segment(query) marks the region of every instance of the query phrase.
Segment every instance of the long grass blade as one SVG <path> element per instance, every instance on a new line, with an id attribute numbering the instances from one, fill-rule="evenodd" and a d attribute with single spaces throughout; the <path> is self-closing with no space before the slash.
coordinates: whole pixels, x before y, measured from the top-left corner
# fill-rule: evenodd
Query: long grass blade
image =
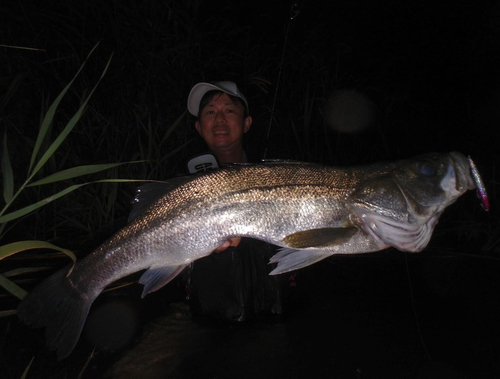
<path id="1" fill-rule="evenodd" d="M 30 205 L 13 212 L 7 213 L 0 217 L 0 224 L 5 223 L 24 216 L 51 202 L 62 197 L 71 192 L 81 187 L 86 184 L 82 184 L 78 185 L 74 185 L 67 188 L 49 197 Z"/>
<path id="2" fill-rule="evenodd" d="M 17 310 L 6 310 L 4 311 L 0 311 L 0 318 L 10 316 L 16 315 L 17 314 Z"/>
<path id="3" fill-rule="evenodd" d="M 35 273 L 48 270 L 51 268 L 49 267 L 22 267 L 24 268 L 20 268 L 8 271 L 3 273 L 3 275 L 7 278 L 13 277 L 19 275 Z"/>
<path id="4" fill-rule="evenodd" d="M 63 253 L 72 259 L 74 265 L 76 262 L 76 257 L 74 253 L 67 249 L 61 248 L 48 242 L 33 240 L 27 241 L 20 241 L 5 245 L 0 246 L 0 260 L 18 253 L 34 249 L 47 249 L 59 251 Z M 6 274 L 10 276 L 21 273 L 32 272 L 33 268 L 27 268 L 25 269 L 17 270 L 14 272 L 11 271 L 0 276 L 0 286 L 15 296 L 22 300 L 28 293 L 4 275 Z"/>
<path id="5" fill-rule="evenodd" d="M 0 260 L 18 253 L 29 250 L 36 249 L 46 249 L 55 250 L 63 253 L 69 257 L 76 263 L 76 257 L 73 252 L 67 249 L 61 248 L 55 245 L 45 241 L 33 240 L 28 240 L 26 241 L 20 241 L 1 246 L 0 247 Z"/>
<path id="6" fill-rule="evenodd" d="M 58 172 L 44 178 L 35 182 L 29 184 L 27 187 L 37 186 L 52 183 L 59 181 L 66 180 L 91 174 L 106 170 L 125 164 L 134 163 L 138 163 L 142 161 L 135 161 L 133 162 L 115 163 L 107 164 L 87 165 L 75 167 Z"/>
<path id="7" fill-rule="evenodd" d="M 29 364 L 28 365 L 22 375 L 20 379 L 26 379 L 29 371 L 33 362 L 35 357 L 32 357 Z"/>
<path id="8" fill-rule="evenodd" d="M 54 118 L 54 116 L 60 103 L 73 83 L 80 73 L 91 55 L 100 43 L 97 43 L 91 51 L 73 78 L 68 84 L 61 92 L 54 101 L 49 108 L 42 122 L 32 154 L 29 168 L 28 172 L 33 175 L 39 170 L 35 170 L 32 174 L 31 171 L 33 166 L 36 159 L 39 154 L 39 151 L 45 137 Z M 42 164 L 40 167 L 44 165 Z"/>
<path id="9" fill-rule="evenodd" d="M 140 180 L 116 179 L 105 179 L 107 180 L 102 180 L 80 184 L 71 186 L 53 195 L 35 203 L 20 209 L 16 211 L 5 214 L 0 217 L 0 224 L 1 224 L 17 219 L 26 215 L 55 200 L 56 200 L 74 191 L 83 186 L 94 183 L 123 183 L 136 182 Z"/>
<path id="10" fill-rule="evenodd" d="M 118 186 L 116 185 L 110 185 L 111 189 L 108 193 L 106 205 L 105 210 L 105 214 L 108 215 L 112 214 L 114 207 L 116 201 L 118 197 Z"/>
<path id="11" fill-rule="evenodd" d="M 10 161 L 8 150 L 7 141 L 7 133 L 5 132 L 3 143 L 2 161 L 3 191 L 3 196 L 6 203 L 9 203 L 12 199 L 14 191 L 14 183 L 12 167 Z"/>
<path id="12" fill-rule="evenodd" d="M 95 353 L 95 349 L 94 349 L 89 356 L 86 361 L 78 375 L 77 379 L 81 379 L 83 376 L 90 363 L 93 358 Z"/>
<path id="13" fill-rule="evenodd" d="M 175 129 L 179 126 L 183 118 L 186 116 L 187 112 L 188 111 L 184 111 L 174 122 L 167 130 L 164 135 L 160 143 L 160 145 L 164 143 Z"/>
<path id="14" fill-rule="evenodd" d="M 103 78 L 109 67 L 113 54 L 112 54 L 107 63 L 98 81 L 91 91 L 89 95 L 80 107 L 67 124 L 63 130 L 47 150 L 43 155 L 31 173 L 30 178 L 34 176 L 40 169 L 50 158 L 64 141 L 69 133 L 70 133 L 83 114 L 90 99 Z"/>
<path id="15" fill-rule="evenodd" d="M 23 74 L 18 74 L 13 80 L 8 89 L 4 92 L 2 102 L 1 100 L 0 107 L 0 111 L 4 110 L 3 109 L 8 103 L 16 92 L 17 90 L 20 86 L 23 80 L 27 75 L 26 73 L 21 73 Z"/>
<path id="16" fill-rule="evenodd" d="M 16 49 L 26 50 L 37 51 L 45 52 L 47 50 L 37 48 L 27 47 L 18 46 L 10 45 L 0 44 L 0 47 L 2 47 Z"/>
<path id="17" fill-rule="evenodd" d="M 0 287 L 2 287 L 10 293 L 21 300 L 25 298 L 27 295 L 27 291 L 26 291 L 10 280 L 8 279 L 4 276 L 0 274 Z"/>
<path id="18" fill-rule="evenodd" d="M 163 156 L 161 160 L 161 162 L 163 162 L 165 161 L 175 154 L 180 151 L 188 145 L 194 140 L 192 139 L 190 139 L 183 144 L 172 150 L 168 153 Z"/>

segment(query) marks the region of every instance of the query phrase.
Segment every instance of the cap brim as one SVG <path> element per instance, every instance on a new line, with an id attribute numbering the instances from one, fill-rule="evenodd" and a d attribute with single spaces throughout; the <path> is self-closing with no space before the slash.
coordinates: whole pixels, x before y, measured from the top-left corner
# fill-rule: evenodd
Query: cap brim
<path id="1" fill-rule="evenodd" d="M 209 83 L 202 82 L 197 84 L 192 88 L 188 97 L 187 106 L 188 110 L 192 115 L 197 117 L 199 112 L 199 107 L 201 100 L 206 93 L 213 90 L 221 91 L 233 96 L 240 98 L 244 101 L 248 109 L 248 105 L 246 99 L 241 95 L 243 94 L 236 93 L 225 88 Z"/>

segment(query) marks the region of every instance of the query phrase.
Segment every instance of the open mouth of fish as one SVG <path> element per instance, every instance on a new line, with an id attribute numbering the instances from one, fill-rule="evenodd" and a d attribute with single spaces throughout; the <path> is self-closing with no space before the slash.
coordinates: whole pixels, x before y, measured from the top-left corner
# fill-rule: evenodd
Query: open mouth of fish
<path id="1" fill-rule="evenodd" d="M 470 157 L 466 160 L 462 155 L 451 153 L 449 163 L 445 173 L 439 185 L 444 194 L 440 202 L 424 207 L 415 206 L 416 203 L 395 178 L 394 180 L 406 205 L 406 210 L 403 217 L 395 211 L 393 218 L 390 211 L 377 209 L 371 204 L 359 202 L 355 207 L 353 217 L 358 227 L 378 241 L 381 246 L 394 247 L 401 251 L 414 252 L 422 251 L 427 245 L 440 216 L 446 207 L 468 190 L 476 188 L 481 199 L 483 207 L 487 210 L 489 205 L 483 183 Z"/>

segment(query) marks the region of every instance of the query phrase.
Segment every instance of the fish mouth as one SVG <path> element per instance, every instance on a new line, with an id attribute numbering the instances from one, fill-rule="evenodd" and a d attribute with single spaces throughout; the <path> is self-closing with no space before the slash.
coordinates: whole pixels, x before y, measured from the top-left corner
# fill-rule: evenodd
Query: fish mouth
<path id="1" fill-rule="evenodd" d="M 476 189 L 476 185 L 471 174 L 471 165 L 469 160 L 463 155 L 457 152 L 450 152 L 450 162 L 447 173 L 441 182 L 441 188 L 446 191 L 450 192 L 451 196 L 459 196 L 468 190 Z"/>

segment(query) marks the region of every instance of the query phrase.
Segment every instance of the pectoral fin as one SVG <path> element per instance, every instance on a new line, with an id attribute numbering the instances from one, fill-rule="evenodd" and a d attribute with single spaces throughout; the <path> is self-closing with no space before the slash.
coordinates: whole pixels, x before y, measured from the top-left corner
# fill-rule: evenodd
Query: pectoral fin
<path id="1" fill-rule="evenodd" d="M 299 249 L 309 248 L 313 247 L 317 248 L 324 247 L 330 247 L 340 245 L 348 241 L 359 230 L 354 227 L 347 227 L 345 228 L 323 228 L 300 231 L 287 236 L 283 240 L 290 248 Z"/>
<path id="2" fill-rule="evenodd" d="M 270 272 L 270 275 L 275 275 L 299 269 L 311 265 L 332 255 L 332 251 L 310 250 L 298 250 L 285 248 L 281 250 L 271 258 L 269 263 L 278 263 L 278 266 L 274 270 Z"/>
<path id="3" fill-rule="evenodd" d="M 161 288 L 175 278 L 187 265 L 171 266 L 164 266 L 158 267 L 152 266 L 149 270 L 145 271 L 139 280 L 139 283 L 143 284 L 144 288 L 141 297 L 144 298 L 148 293 L 153 292 Z"/>

